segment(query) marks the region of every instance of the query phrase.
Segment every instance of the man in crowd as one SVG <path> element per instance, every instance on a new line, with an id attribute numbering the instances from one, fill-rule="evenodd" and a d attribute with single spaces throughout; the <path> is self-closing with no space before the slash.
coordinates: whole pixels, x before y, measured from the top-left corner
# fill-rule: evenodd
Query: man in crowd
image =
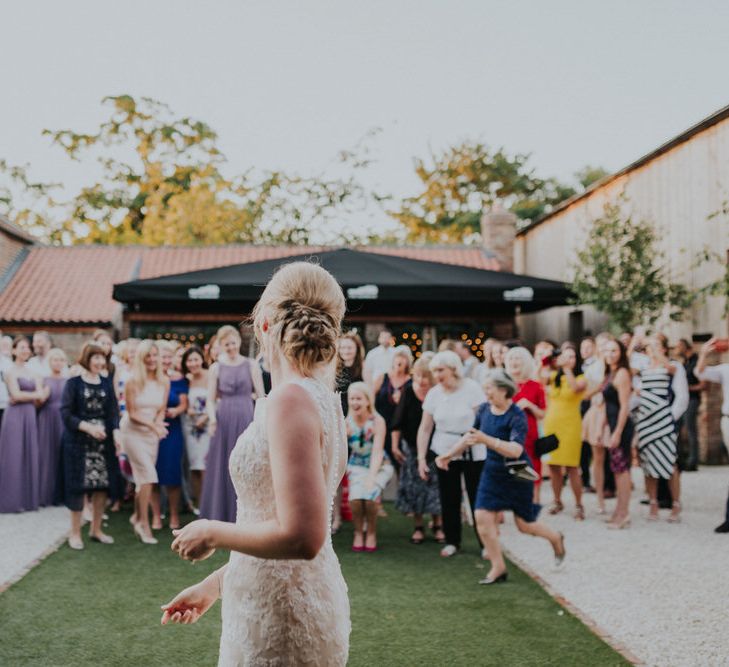
<path id="1" fill-rule="evenodd" d="M 367 384 L 371 386 L 375 378 L 390 371 L 394 354 L 393 341 L 392 333 L 387 329 L 383 329 L 378 336 L 378 346 L 369 351 L 366 356 L 364 363 L 364 379 Z"/>
<path id="2" fill-rule="evenodd" d="M 472 379 L 476 379 L 479 368 L 479 361 L 472 353 L 470 346 L 463 341 L 457 341 L 456 343 L 455 350 L 462 362 L 464 376 Z"/>
<path id="3" fill-rule="evenodd" d="M 698 379 L 694 373 L 698 362 L 698 356 L 695 352 L 691 343 L 685 339 L 680 339 L 676 347 L 676 353 L 682 359 L 688 383 L 689 395 L 689 401 L 687 410 L 685 414 L 685 422 L 687 427 L 688 445 L 688 452 L 684 467 L 684 471 L 698 471 L 698 454 L 699 450 L 697 422 L 704 382 Z"/>
<path id="4" fill-rule="evenodd" d="M 723 398 L 721 412 L 721 432 L 725 449 L 729 447 L 729 363 L 724 363 L 712 366 L 707 366 L 707 359 L 709 354 L 715 351 L 726 351 L 726 342 L 713 338 L 703 345 L 697 361 L 694 373 L 699 380 L 721 384 Z M 729 533 L 729 498 L 728 496 L 724 522 L 714 530 L 718 533 Z"/>
<path id="5" fill-rule="evenodd" d="M 30 359 L 27 363 L 27 368 L 34 373 L 39 375 L 44 378 L 51 375 L 48 357 L 48 354 L 52 347 L 52 341 L 50 335 L 47 331 L 38 331 L 33 334 L 32 345 L 33 351 L 35 356 Z"/>

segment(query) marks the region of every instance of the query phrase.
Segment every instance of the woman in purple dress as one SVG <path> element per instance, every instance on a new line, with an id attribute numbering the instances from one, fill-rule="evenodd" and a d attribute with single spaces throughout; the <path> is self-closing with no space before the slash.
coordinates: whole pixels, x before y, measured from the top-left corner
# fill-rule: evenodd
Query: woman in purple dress
<path id="1" fill-rule="evenodd" d="M 31 355 L 30 345 L 26 337 L 17 337 L 13 344 L 14 365 L 11 369 L 2 374 L 8 389 L 10 403 L 5 411 L 0 432 L 0 513 L 11 513 L 38 509 L 40 501 L 39 464 L 39 447 L 35 403 L 46 399 L 48 392 L 41 378 L 27 369 L 26 364 Z"/>
<path id="2" fill-rule="evenodd" d="M 61 444 L 64 428 L 61 413 L 61 401 L 66 379 L 63 374 L 67 366 L 67 358 L 63 350 L 54 347 L 48 354 L 51 375 L 43 380 L 49 392 L 48 397 L 41 405 L 37 415 L 39 452 L 40 506 L 48 506 L 58 503 L 55 492 L 61 457 Z"/>
<path id="3" fill-rule="evenodd" d="M 229 458 L 238 438 L 252 421 L 254 409 L 254 391 L 257 398 L 265 395 L 260 367 L 254 360 L 243 357 L 240 353 L 241 337 L 233 326 L 224 326 L 218 331 L 217 338 L 220 345 L 220 355 L 209 371 L 209 389 L 207 407 L 209 419 L 208 430 L 211 435 L 210 447 L 206 460 L 206 471 L 199 514 L 204 518 L 232 522 L 236 521 L 236 495 L 230 476 L 228 466 Z"/>

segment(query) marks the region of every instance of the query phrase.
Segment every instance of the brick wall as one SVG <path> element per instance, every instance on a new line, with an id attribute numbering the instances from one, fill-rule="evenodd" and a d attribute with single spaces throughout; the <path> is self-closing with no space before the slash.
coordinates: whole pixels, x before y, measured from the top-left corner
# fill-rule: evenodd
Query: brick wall
<path id="1" fill-rule="evenodd" d="M 710 464 L 727 463 L 726 453 L 723 447 L 720 427 L 722 396 L 722 387 L 718 384 L 709 382 L 706 389 L 703 393 L 698 422 L 699 432 L 699 462 Z M 728 361 L 717 354 L 712 352 L 708 359 L 708 365 L 714 365 Z M 729 443 L 725 443 L 728 448 Z"/>

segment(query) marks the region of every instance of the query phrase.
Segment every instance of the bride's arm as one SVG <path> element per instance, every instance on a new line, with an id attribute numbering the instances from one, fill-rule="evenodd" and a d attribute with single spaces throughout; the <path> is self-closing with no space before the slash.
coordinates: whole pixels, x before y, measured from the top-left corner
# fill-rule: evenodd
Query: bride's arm
<path id="1" fill-rule="evenodd" d="M 203 553 L 219 548 L 237 551 L 260 558 L 275 559 L 314 559 L 324 543 L 327 532 L 327 494 L 320 450 L 322 428 L 317 407 L 305 389 L 295 384 L 287 384 L 271 393 L 266 406 L 266 421 L 276 514 L 275 518 L 267 521 L 236 524 L 218 521 L 197 521 L 189 524 L 179 532 L 171 547 L 185 559 L 199 559 Z"/>

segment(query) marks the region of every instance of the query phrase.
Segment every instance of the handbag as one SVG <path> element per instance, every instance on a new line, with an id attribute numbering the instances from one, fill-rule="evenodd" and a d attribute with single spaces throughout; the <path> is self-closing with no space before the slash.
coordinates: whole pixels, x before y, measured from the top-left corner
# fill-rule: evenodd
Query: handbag
<path id="1" fill-rule="evenodd" d="M 540 476 L 532 467 L 528 465 L 527 461 L 521 460 L 517 460 L 504 463 L 510 475 L 520 480 L 530 482 L 535 482 L 539 480 Z"/>
<path id="2" fill-rule="evenodd" d="M 553 434 L 536 439 L 535 444 L 535 455 L 540 458 L 544 455 L 558 448 L 559 444 L 559 440 L 557 436 Z"/>

